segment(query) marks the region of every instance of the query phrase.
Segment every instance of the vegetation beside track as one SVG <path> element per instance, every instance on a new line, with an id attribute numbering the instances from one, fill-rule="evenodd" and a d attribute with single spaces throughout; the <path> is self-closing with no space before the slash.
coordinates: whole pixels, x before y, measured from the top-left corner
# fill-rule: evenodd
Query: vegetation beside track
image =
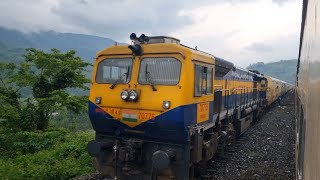
<path id="1" fill-rule="evenodd" d="M 94 171 L 94 167 L 92 165 L 92 159 L 88 154 L 86 150 L 86 143 L 94 138 L 94 131 L 72 132 L 63 128 L 50 128 L 44 132 L 40 131 L 36 132 L 20 132 L 16 134 L 7 134 L 1 137 L 2 144 L 1 149 L 0 166 L 0 176 L 5 179 L 67 179 L 71 178 Z"/>
<path id="2" fill-rule="evenodd" d="M 19 64 L 9 63 L 0 63 L 0 175 L 1 179 L 68 179 L 94 171 L 92 164 L 92 159 L 88 154 L 86 150 L 86 143 L 94 138 L 94 133 L 88 119 L 87 113 L 87 97 L 79 95 L 77 96 L 71 93 L 70 90 L 82 91 L 88 89 L 87 83 L 89 82 L 85 74 L 88 63 L 84 62 L 81 58 L 77 57 L 75 51 L 70 51 L 63 53 L 55 49 L 48 53 L 34 49 L 28 49 L 23 61 Z M 29 96 L 24 96 L 26 88 L 29 92 Z"/>

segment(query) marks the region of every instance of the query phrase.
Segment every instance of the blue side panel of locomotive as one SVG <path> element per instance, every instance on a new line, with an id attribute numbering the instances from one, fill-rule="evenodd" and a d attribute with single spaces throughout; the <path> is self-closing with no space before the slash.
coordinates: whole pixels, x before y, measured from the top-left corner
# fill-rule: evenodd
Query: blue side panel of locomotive
<path id="1" fill-rule="evenodd" d="M 196 120 L 197 114 L 197 105 L 195 104 L 181 106 L 173 109 L 162 114 L 158 116 L 153 120 L 147 121 L 139 125 L 132 128 L 128 126 L 120 121 L 113 118 L 112 116 L 105 112 L 93 103 L 89 101 L 89 115 L 94 129 L 99 133 L 107 135 L 122 137 L 134 137 L 152 141 L 153 140 L 161 141 L 178 142 L 180 143 L 189 141 L 188 131 L 188 127 L 194 125 Z M 131 133 L 134 131 L 139 133 Z"/>

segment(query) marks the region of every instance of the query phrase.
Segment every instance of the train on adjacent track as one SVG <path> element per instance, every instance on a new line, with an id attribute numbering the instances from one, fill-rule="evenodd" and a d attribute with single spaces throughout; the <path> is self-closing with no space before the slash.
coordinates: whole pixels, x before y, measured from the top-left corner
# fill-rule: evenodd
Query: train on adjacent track
<path id="1" fill-rule="evenodd" d="M 116 179 L 191 179 L 199 177 L 201 166 L 231 143 L 248 128 L 254 119 L 258 117 L 265 108 L 277 100 L 293 87 L 290 84 L 258 72 L 254 70 L 247 70 L 237 67 L 232 63 L 207 53 L 182 45 L 178 39 L 165 36 L 148 37 L 144 35 L 138 36 L 131 34 L 132 45 L 115 45 L 98 52 L 95 61 L 89 99 L 89 116 L 96 135 L 95 140 L 89 142 L 87 147 L 90 155 L 95 158 L 95 166 L 101 174 Z"/>

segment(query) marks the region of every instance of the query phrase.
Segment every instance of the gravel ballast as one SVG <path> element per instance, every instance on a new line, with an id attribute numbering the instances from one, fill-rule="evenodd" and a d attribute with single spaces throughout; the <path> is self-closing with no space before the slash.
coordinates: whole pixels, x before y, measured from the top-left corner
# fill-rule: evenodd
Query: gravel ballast
<path id="1" fill-rule="evenodd" d="M 210 174 L 213 179 L 227 179 L 225 180 L 235 179 L 295 179 L 295 138 L 294 95 L 291 91 L 284 98 L 279 107 L 278 104 L 274 104 L 264 115 L 257 120 L 252 127 L 250 127 L 230 149 L 233 153 L 228 153 L 221 157 L 214 158 L 208 165 L 208 170 L 212 172 Z"/>

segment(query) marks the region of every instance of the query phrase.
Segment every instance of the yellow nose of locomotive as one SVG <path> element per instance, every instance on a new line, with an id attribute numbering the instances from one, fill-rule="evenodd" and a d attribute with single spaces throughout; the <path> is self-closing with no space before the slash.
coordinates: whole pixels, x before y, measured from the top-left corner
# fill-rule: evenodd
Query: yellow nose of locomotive
<path id="1" fill-rule="evenodd" d="M 184 90 L 182 87 L 185 80 L 181 78 L 184 57 L 183 52 L 178 51 L 181 47 L 174 43 L 157 43 L 157 39 L 149 39 L 145 35 L 139 38 L 131 36 L 131 38 L 135 43 L 129 46 L 113 46 L 98 53 L 94 69 L 94 72 L 90 94 L 90 100 L 103 111 L 108 114 L 116 120 L 120 121 L 130 127 L 135 127 L 147 121 L 152 121 L 155 117 L 184 103 L 184 97 L 181 95 Z M 171 42 L 179 41 L 173 38 Z M 159 38 L 158 41 L 164 41 L 164 39 Z M 147 44 L 145 40 L 149 40 Z"/>

